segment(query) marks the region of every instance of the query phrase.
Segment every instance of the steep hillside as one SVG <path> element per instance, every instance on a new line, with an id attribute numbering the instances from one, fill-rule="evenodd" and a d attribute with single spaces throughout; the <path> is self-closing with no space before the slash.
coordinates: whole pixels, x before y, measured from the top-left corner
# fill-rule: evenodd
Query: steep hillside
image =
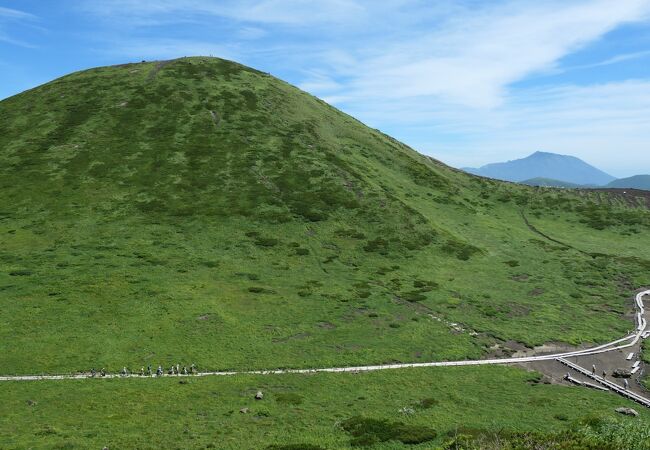
<path id="1" fill-rule="evenodd" d="M 650 190 L 650 175 L 638 175 L 630 177 L 619 179 L 613 181 L 606 186 L 609 188 L 622 188 L 635 189 Z"/>
<path id="2" fill-rule="evenodd" d="M 319 100 L 271 76 L 237 64 L 213 58 L 188 58 L 179 60 L 107 67 L 76 73 L 0 102 L 0 367 L 16 373 L 71 371 L 103 366 L 111 369 L 182 361 L 211 369 L 293 367 L 480 357 L 513 352 L 517 342 L 532 346 L 549 341 L 592 342 L 619 336 L 631 326 L 621 317 L 633 308 L 626 300 L 632 289 L 650 282 L 649 214 L 641 200 L 598 192 L 553 192 L 477 178 L 449 168 L 364 125 Z M 562 243 L 547 238 L 560 232 Z"/>
<path id="3" fill-rule="evenodd" d="M 519 182 L 535 178 L 545 178 L 578 185 L 600 186 L 612 182 L 615 178 L 575 157 L 545 152 L 536 152 L 526 158 L 500 163 L 489 164 L 477 169 L 468 168 L 464 170 L 470 173 L 500 180 Z"/>

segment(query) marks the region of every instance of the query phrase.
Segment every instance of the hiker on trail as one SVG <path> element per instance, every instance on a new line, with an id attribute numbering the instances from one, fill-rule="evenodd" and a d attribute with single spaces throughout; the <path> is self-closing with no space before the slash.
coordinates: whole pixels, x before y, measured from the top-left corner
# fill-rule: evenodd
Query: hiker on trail
<path id="1" fill-rule="evenodd" d="M 602 379 L 605 379 L 607 374 L 606 371 L 603 371 L 602 377 L 604 378 Z"/>
<path id="2" fill-rule="evenodd" d="M 145 375 L 145 370 L 143 365 L 141 368 L 140 375 L 143 376 Z"/>
<path id="3" fill-rule="evenodd" d="M 127 368 L 124 366 L 122 370 L 122 376 L 127 376 L 128 374 Z"/>
<path id="4" fill-rule="evenodd" d="M 593 365 L 592 366 L 592 375 L 595 375 L 596 373 L 596 368 L 595 364 Z"/>
<path id="5" fill-rule="evenodd" d="M 104 368 L 103 367 L 100 371 L 100 374 L 103 378 L 106 374 L 106 372 Z"/>
<path id="6" fill-rule="evenodd" d="M 95 369 L 93 367 L 91 370 L 91 377 L 95 377 L 96 373 Z"/>
<path id="7" fill-rule="evenodd" d="M 188 375 L 188 371 L 186 366 L 183 366 L 183 375 Z"/>
<path id="8" fill-rule="evenodd" d="M 174 375 L 174 366 L 172 365 L 168 373 L 170 375 Z"/>
<path id="9" fill-rule="evenodd" d="M 163 374 L 163 370 L 161 366 L 159 365 L 157 369 L 156 375 L 158 376 L 162 376 Z"/>
<path id="10" fill-rule="evenodd" d="M 191 364 L 190 369 L 191 373 L 194 374 L 196 373 L 196 368 L 195 364 Z"/>
<path id="11" fill-rule="evenodd" d="M 147 375 L 150 376 L 151 376 L 152 372 L 151 367 L 151 365 L 148 365 L 147 368 Z"/>
<path id="12" fill-rule="evenodd" d="M 570 374 L 571 373 L 567 372 L 564 378 L 566 380 L 570 380 L 571 376 L 570 378 Z"/>
<path id="13" fill-rule="evenodd" d="M 180 364 L 177 364 L 176 367 L 176 374 L 179 375 L 180 375 Z"/>
<path id="14" fill-rule="evenodd" d="M 628 380 L 626 379 L 624 379 L 624 389 L 627 390 L 628 390 L 629 384 Z"/>

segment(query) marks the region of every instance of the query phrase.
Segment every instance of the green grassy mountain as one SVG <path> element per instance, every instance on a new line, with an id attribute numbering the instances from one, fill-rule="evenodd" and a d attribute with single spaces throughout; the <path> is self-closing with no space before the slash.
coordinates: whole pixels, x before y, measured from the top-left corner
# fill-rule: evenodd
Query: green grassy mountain
<path id="1" fill-rule="evenodd" d="M 423 155 L 268 74 L 216 58 L 184 58 L 178 60 L 106 67 L 75 73 L 0 102 L 0 367 L 4 373 L 42 373 L 195 363 L 202 369 L 268 369 L 474 358 L 509 354 L 519 347 L 557 341 L 577 344 L 611 340 L 630 329 L 631 291 L 650 282 L 650 212 L 647 198 L 594 191 L 552 191 L 469 176 Z M 222 441 L 220 448 L 234 448 L 246 438 L 254 449 L 270 443 L 319 442 L 327 448 L 341 448 L 351 441 L 332 424 L 356 414 L 381 416 L 399 437 L 406 432 L 394 411 L 425 399 L 427 387 L 440 405 L 412 419 L 414 425 L 434 424 L 444 431 L 467 422 L 467 410 L 481 411 L 469 422 L 476 427 L 488 427 L 497 406 L 510 428 L 546 428 L 567 405 L 583 404 L 585 410 L 614 402 L 590 392 L 558 396 L 558 387 L 530 388 L 539 379 L 512 368 L 488 368 L 440 377 L 434 373 L 368 374 L 357 380 L 324 375 L 312 378 L 196 380 L 193 391 L 170 380 L 139 386 L 137 380 L 100 384 L 1 386 L 0 446 L 69 445 L 86 448 L 104 445 L 110 436 L 117 448 L 147 447 L 183 435 L 189 448 Z M 278 394 L 272 405 L 254 409 L 255 415 L 233 414 L 259 385 Z M 69 418 L 94 414 L 97 398 L 106 403 L 107 422 L 69 431 Z M 436 380 L 443 380 L 457 389 L 483 395 L 479 406 L 450 395 Z M 524 405 L 498 390 L 510 382 L 536 402 Z M 37 426 L 23 410 L 32 399 L 42 404 Z M 165 409 L 164 427 L 147 421 L 147 410 Z M 396 386 L 394 397 L 381 394 L 387 385 Z M 323 397 L 330 390 L 337 401 Z M 172 401 L 185 407 L 167 408 Z"/>
<path id="2" fill-rule="evenodd" d="M 257 368 L 480 357 L 496 342 L 514 340 L 533 346 L 553 339 L 577 343 L 615 337 L 628 327 L 619 317 L 624 310 L 621 276 L 633 287 L 649 280 L 635 249 L 648 244 L 641 236 L 650 222 L 648 210 L 596 194 L 551 194 L 466 176 L 424 156 L 269 75 L 223 60 L 201 58 L 101 68 L 70 75 L 0 103 L 1 256 L 0 285 L 5 325 L 0 332 L 0 365 L 19 372 L 80 370 L 95 366 L 139 366 L 158 359 L 191 360 L 211 368 Z M 522 210 L 541 228 L 568 242 L 566 247 L 547 241 L 524 223 Z M 629 258 L 595 258 L 570 248 L 579 229 L 593 237 L 574 242 L 579 249 Z M 463 332 L 450 333 L 450 323 L 462 323 Z"/>
<path id="3" fill-rule="evenodd" d="M 650 190 L 650 175 L 638 175 L 626 178 L 618 179 L 610 183 L 605 187 L 612 188 L 637 189 Z"/>
<path id="4" fill-rule="evenodd" d="M 578 188 L 583 186 L 571 183 L 553 179 L 537 177 L 519 182 L 519 183 L 531 186 L 549 187 L 568 188 Z"/>

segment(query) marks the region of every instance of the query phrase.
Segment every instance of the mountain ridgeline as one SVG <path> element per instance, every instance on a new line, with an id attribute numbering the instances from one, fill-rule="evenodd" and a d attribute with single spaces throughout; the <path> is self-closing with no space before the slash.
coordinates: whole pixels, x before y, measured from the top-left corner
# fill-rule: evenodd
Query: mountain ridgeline
<path id="1" fill-rule="evenodd" d="M 520 183 L 525 185 L 543 187 L 552 187 L 573 189 L 586 188 L 629 189 L 650 190 L 650 175 L 639 175 L 627 178 L 617 179 L 575 157 L 544 152 L 537 152 L 525 158 L 506 162 L 489 164 L 478 168 L 463 168 L 465 172 L 489 178 Z"/>
<path id="2" fill-rule="evenodd" d="M 320 366 L 419 360 L 480 358 L 508 340 L 534 345 L 552 340 L 576 343 L 609 339 L 628 329 L 619 316 L 627 309 L 624 299 L 632 287 L 649 283 L 645 233 L 650 229 L 647 197 L 591 192 L 553 192 L 471 176 L 443 165 L 274 77 L 239 64 L 214 58 L 184 58 L 176 60 L 105 67 L 74 73 L 0 102 L 0 301 L 6 326 L 0 327 L 0 365 L 21 373 L 148 365 L 152 360 L 195 361 L 203 368 L 224 369 Z"/>
<path id="3" fill-rule="evenodd" d="M 601 186 L 615 180 L 614 177 L 588 164 L 576 157 L 538 151 L 525 158 L 506 162 L 489 164 L 477 169 L 468 168 L 463 169 L 470 173 L 500 180 L 516 182 L 524 182 L 528 180 L 540 178 L 551 180 L 557 180 L 575 185 Z"/>
<path id="4" fill-rule="evenodd" d="M 631 189 L 639 189 L 646 190 L 650 191 L 650 175 L 638 175 L 630 177 L 614 180 L 607 185 L 608 188 Z"/>

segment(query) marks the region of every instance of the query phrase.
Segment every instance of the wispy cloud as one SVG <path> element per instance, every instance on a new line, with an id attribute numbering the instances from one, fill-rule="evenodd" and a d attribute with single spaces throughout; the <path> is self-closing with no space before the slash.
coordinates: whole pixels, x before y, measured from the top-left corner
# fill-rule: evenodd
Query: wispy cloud
<path id="1" fill-rule="evenodd" d="M 574 70 L 590 69 L 594 68 L 607 66 L 625 62 L 644 58 L 650 56 L 650 50 L 646 50 L 648 51 L 643 51 L 621 54 L 595 63 L 572 66 L 568 67 L 564 69 L 565 71 Z"/>
<path id="2" fill-rule="evenodd" d="M 650 141 L 650 80 L 632 80 L 585 86 L 568 85 L 540 88 L 517 89 L 510 92 L 506 101 L 499 107 L 489 110 L 464 108 L 460 105 L 434 104 L 425 109 L 414 103 L 401 103 L 381 102 L 350 112 L 404 138 L 408 137 L 408 141 L 417 148 L 456 166 L 479 166 L 486 163 L 516 158 L 534 150 L 544 150 L 576 155 L 612 171 L 616 175 L 628 175 L 638 171 L 650 172 L 650 153 L 647 146 Z M 391 119 L 383 114 L 392 115 Z"/>
<path id="3" fill-rule="evenodd" d="M 353 43 L 347 50 L 357 63 L 344 74 L 349 79 L 339 97 L 349 96 L 350 101 L 379 95 L 402 99 L 410 97 L 432 96 L 474 107 L 495 107 L 503 100 L 509 85 L 535 73 L 552 69 L 562 57 L 590 43 L 622 24 L 644 18 L 650 13 L 650 2 L 646 0 L 620 1 L 614 9 L 608 0 L 569 2 L 549 1 L 535 4 L 516 2 L 476 11 L 466 9 L 463 14 L 451 17 L 432 30 L 423 32 L 415 38 L 407 38 L 396 41 L 378 41 L 370 52 L 365 41 L 355 47 Z"/>
<path id="4" fill-rule="evenodd" d="M 26 21 L 32 21 L 38 18 L 32 14 L 18 10 L 4 7 L 0 7 L 0 42 L 17 46 L 28 48 L 35 48 L 35 46 L 21 39 L 15 38 L 9 30 L 9 26 L 16 23 L 20 23 Z"/>
<path id="5" fill-rule="evenodd" d="M 32 14 L 17 10 L 3 7 L 0 7 L 0 18 L 9 19 L 35 19 L 36 17 Z"/>

